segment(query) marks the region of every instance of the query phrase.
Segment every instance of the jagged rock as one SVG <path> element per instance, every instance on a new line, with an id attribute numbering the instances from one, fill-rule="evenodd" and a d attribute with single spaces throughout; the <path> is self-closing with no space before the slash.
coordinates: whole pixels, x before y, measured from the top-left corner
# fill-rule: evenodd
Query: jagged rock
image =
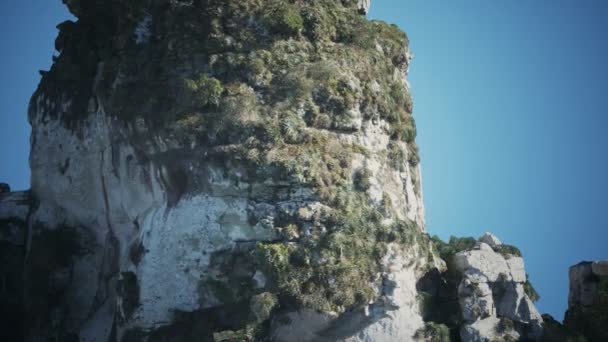
<path id="1" fill-rule="evenodd" d="M 522 283 L 507 282 L 503 283 L 495 284 L 497 294 L 497 302 L 496 306 L 497 310 L 497 315 L 500 317 L 506 317 L 512 319 L 513 321 L 520 322 L 527 324 L 534 324 L 538 326 L 542 319 L 540 314 L 525 292 Z"/>
<path id="2" fill-rule="evenodd" d="M 487 233 L 478 240 L 475 249 L 461 251 L 455 254 L 452 259 L 452 267 L 462 278 L 458 290 L 458 294 L 462 317 L 468 324 L 461 329 L 461 336 L 464 341 L 491 340 L 495 338 L 491 324 L 498 322 L 499 318 L 508 319 L 516 323 L 516 329 L 519 335 L 535 339 L 542 335 L 542 317 L 524 290 L 524 284 L 527 280 L 524 265 L 522 258 L 510 255 L 503 255 L 492 250 L 486 241 L 492 243 L 495 248 L 502 245 L 497 238 Z"/>
<path id="3" fill-rule="evenodd" d="M 454 265 L 458 271 L 472 280 L 478 282 L 495 282 L 504 277 L 509 281 L 513 279 L 510 269 L 505 259 L 499 254 L 493 251 L 483 250 L 471 250 L 461 252 L 454 255 Z"/>
<path id="4" fill-rule="evenodd" d="M 479 242 L 477 247 L 479 250 L 490 251 L 494 251 L 492 247 L 489 245 L 483 242 Z"/>
<path id="5" fill-rule="evenodd" d="M 492 247 L 495 247 L 502 244 L 502 242 L 494 235 L 488 232 L 487 231 L 484 235 L 479 238 L 479 241 L 487 244 Z"/>
<path id="6" fill-rule="evenodd" d="M 597 282 L 594 280 L 592 266 L 592 262 L 583 262 L 569 268 L 569 282 L 570 286 L 568 300 L 569 307 L 580 306 L 578 305 L 587 306 L 592 305 L 597 292 Z"/>
<path id="7" fill-rule="evenodd" d="M 462 309 L 462 315 L 464 320 L 470 322 L 496 315 L 495 307 L 492 295 L 492 291 L 487 283 L 474 283 L 467 279 L 464 279 L 459 286 L 458 292 L 460 305 Z"/>

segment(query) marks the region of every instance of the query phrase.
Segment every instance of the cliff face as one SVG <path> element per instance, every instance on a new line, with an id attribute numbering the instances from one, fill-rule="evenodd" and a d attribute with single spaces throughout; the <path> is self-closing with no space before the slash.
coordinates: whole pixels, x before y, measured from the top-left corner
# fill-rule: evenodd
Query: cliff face
<path id="1" fill-rule="evenodd" d="M 608 261 L 598 261 L 594 262 L 582 262 L 571 267 L 569 271 L 570 284 L 570 288 L 568 300 L 568 310 L 565 315 L 564 326 L 573 331 L 580 332 L 591 341 L 604 341 L 608 339 Z"/>
<path id="2" fill-rule="evenodd" d="M 26 234 L 27 230 L 27 217 L 30 209 L 29 194 L 25 192 L 10 192 L 10 187 L 6 184 L 0 183 L 0 311 L 0 341 L 23 341 L 23 276 Z"/>
<path id="3" fill-rule="evenodd" d="M 36 202 L 31 214 L 26 269 L 26 313 L 30 340 L 52 335 L 89 341 L 128 340 L 252 339 L 268 335 L 280 340 L 350 337 L 367 326 L 358 339 L 409 336 L 422 325 L 415 303 L 415 280 L 427 265 L 428 242 L 424 242 L 424 218 L 412 106 L 404 76 L 410 59 L 406 36 L 394 26 L 365 20 L 366 1 L 163 1 L 65 1 L 79 21 L 61 23 L 56 45 L 60 55 L 32 98 L 29 116 L 32 127 L 32 193 Z M 305 316 L 306 337 L 297 333 Z M 337 320 L 346 320 L 337 330 L 331 324 Z"/>
<path id="4" fill-rule="evenodd" d="M 446 244 L 426 235 L 415 124 L 406 75 L 411 57 L 406 36 L 397 27 L 365 18 L 370 1 L 192 0 L 85 1 L 63 0 L 79 21 L 60 23 L 56 47 L 60 53 L 33 96 L 30 104 L 32 188 L 30 194 L 3 194 L 0 203 L 1 222 L 17 222 L 22 239 L 9 242 L 22 252 L 10 270 L 18 270 L 10 279 L 23 280 L 23 296 L 14 305 L 24 310 L 26 341 L 419 341 L 539 339 L 543 323 L 532 302 L 535 295 L 527 281 L 520 253 L 489 234 L 479 239 L 455 239 Z"/>

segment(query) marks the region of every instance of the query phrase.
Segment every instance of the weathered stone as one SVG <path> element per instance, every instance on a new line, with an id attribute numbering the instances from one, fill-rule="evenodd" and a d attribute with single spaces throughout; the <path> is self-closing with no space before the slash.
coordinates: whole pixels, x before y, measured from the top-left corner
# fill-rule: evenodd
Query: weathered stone
<path id="1" fill-rule="evenodd" d="M 515 335 L 537 340 L 542 334 L 542 318 L 532 301 L 525 292 L 524 285 L 527 280 L 523 259 L 512 255 L 505 256 L 493 250 L 484 240 L 494 244 L 494 248 L 502 248 L 496 237 L 487 233 L 477 243 L 475 247 L 455 254 L 452 259 L 452 266 L 462 278 L 458 291 L 458 298 L 463 319 L 470 324 L 462 328 L 461 335 L 464 341 L 477 340 L 489 341 L 500 336 L 494 334 L 494 330 L 500 330 L 498 325 L 492 328 L 492 324 L 498 324 L 500 317 L 505 322 L 513 322 L 517 323 Z"/>
<path id="2" fill-rule="evenodd" d="M 587 306 L 592 305 L 597 289 L 597 282 L 593 281 L 592 277 L 593 271 L 592 271 L 592 262 L 583 262 L 569 268 L 569 281 L 570 287 L 568 301 L 569 307 L 580 306 L 578 305 Z"/>
<path id="3" fill-rule="evenodd" d="M 503 341 L 518 341 L 520 337 L 519 333 L 513 329 L 509 329 L 505 331 L 500 331 L 501 319 L 494 317 L 489 317 L 484 319 L 478 320 L 471 324 L 464 325 L 460 331 L 460 336 L 462 341 L 471 342 L 480 342 Z"/>
<path id="4" fill-rule="evenodd" d="M 530 299 L 526 296 L 522 283 L 517 283 L 508 282 L 504 283 L 496 284 L 496 308 L 498 316 L 503 317 L 507 317 L 515 321 L 527 324 L 533 323 L 538 325 L 542 321 L 542 317 Z"/>
<path id="5" fill-rule="evenodd" d="M 478 247 L 479 250 L 490 251 L 494 251 L 491 246 L 486 243 L 482 242 L 480 242 L 477 247 Z"/>
<path id="6" fill-rule="evenodd" d="M 502 242 L 494 235 L 488 232 L 485 233 L 485 234 L 481 236 L 478 240 L 479 242 L 483 242 L 487 244 L 492 247 L 495 247 L 502 244 Z"/>
<path id="7" fill-rule="evenodd" d="M 599 261 L 597 262 L 582 262 L 576 265 L 570 267 L 570 288 L 568 300 L 568 309 L 565 316 L 564 322 L 564 326 L 571 331 L 579 333 L 583 335 L 590 341 L 604 341 L 608 340 L 608 312 L 606 309 L 608 306 L 608 277 L 602 275 L 604 270 L 605 261 Z"/>
<path id="8" fill-rule="evenodd" d="M 496 315 L 493 298 L 492 297 L 492 291 L 487 283 L 473 283 L 467 279 L 464 279 L 459 286 L 458 292 L 459 298 L 459 302 L 461 307 L 463 319 L 468 322 L 473 322 L 479 319 L 483 319 L 492 316 Z"/>
<path id="9" fill-rule="evenodd" d="M 505 277 L 506 281 L 512 279 L 509 267 L 504 258 L 499 254 L 492 251 L 482 250 L 471 250 L 461 252 L 454 255 L 454 265 L 458 271 L 473 281 L 478 282 L 495 282 L 499 280 L 499 278 Z"/>
<path id="10" fill-rule="evenodd" d="M 593 274 L 603 277 L 608 277 L 608 260 L 605 260 L 601 261 L 596 261 L 591 264 Z"/>
<path id="11" fill-rule="evenodd" d="M 371 0 L 357 0 L 358 4 L 358 8 L 361 14 L 367 14 L 371 5 Z"/>

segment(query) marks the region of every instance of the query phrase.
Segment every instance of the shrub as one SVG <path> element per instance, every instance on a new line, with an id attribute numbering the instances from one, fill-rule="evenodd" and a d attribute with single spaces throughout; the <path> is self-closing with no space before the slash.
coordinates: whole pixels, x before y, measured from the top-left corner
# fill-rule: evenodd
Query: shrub
<path id="1" fill-rule="evenodd" d="M 364 169 L 357 170 L 354 175 L 353 183 L 356 190 L 359 191 L 366 191 L 370 188 L 371 184 L 370 180 L 371 174 L 368 169 L 362 168 Z"/>
<path id="2" fill-rule="evenodd" d="M 494 246 L 494 250 L 502 255 L 507 259 L 512 257 L 513 256 L 518 257 L 522 257 L 522 253 L 521 252 L 517 247 L 510 245 L 503 244 L 495 247 Z"/>
<path id="3" fill-rule="evenodd" d="M 538 301 L 540 298 L 540 296 L 533 286 L 531 282 L 529 281 L 529 277 L 526 273 L 526 281 L 524 284 L 524 290 L 527 296 L 534 302 Z"/>
<path id="4" fill-rule="evenodd" d="M 265 20 L 273 33 L 281 34 L 287 36 L 299 34 L 304 28 L 304 21 L 298 7 L 292 4 L 284 2 L 274 2 L 267 11 Z"/>
<path id="5" fill-rule="evenodd" d="M 218 79 L 206 75 L 202 75 L 195 79 L 189 79 L 185 80 L 185 91 L 184 95 L 186 96 L 185 103 L 197 108 L 201 108 L 210 105 L 218 105 L 220 101 L 223 90 L 224 90 L 222 84 Z"/>
<path id="6" fill-rule="evenodd" d="M 419 329 L 416 333 L 414 337 L 417 339 L 426 341 L 431 342 L 451 342 L 449 329 L 446 325 L 433 322 L 427 322 L 423 328 Z"/>

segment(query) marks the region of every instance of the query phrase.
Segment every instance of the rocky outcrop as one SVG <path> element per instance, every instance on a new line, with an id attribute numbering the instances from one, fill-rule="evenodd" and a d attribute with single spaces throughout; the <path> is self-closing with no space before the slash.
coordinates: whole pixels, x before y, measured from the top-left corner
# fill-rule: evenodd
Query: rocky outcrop
<path id="1" fill-rule="evenodd" d="M 597 261 L 593 262 L 582 262 L 569 268 L 569 273 L 570 287 L 568 301 L 568 310 L 565 316 L 564 324 L 566 328 L 580 333 L 586 337 L 588 341 L 604 341 L 608 340 L 608 312 L 606 309 L 608 306 L 608 261 Z"/>
<path id="2" fill-rule="evenodd" d="M 448 269 L 441 274 L 437 272 L 428 280 L 431 285 L 420 283 L 418 288 L 430 297 L 426 299 L 428 310 L 427 319 L 436 323 L 445 324 L 453 333 L 451 338 L 465 341 L 526 340 L 539 340 L 543 332 L 543 319 L 533 303 L 537 296 L 527 278 L 521 253 L 515 247 L 502 244 L 499 239 L 487 232 L 477 240 L 469 238 L 460 239 L 454 238 L 447 244 L 435 239 L 436 247 L 440 256 L 446 261 Z"/>
<path id="3" fill-rule="evenodd" d="M 6 192 L 0 192 L 0 341 L 19 341 L 23 339 L 23 298 L 22 294 L 23 284 L 23 273 L 26 238 L 26 222 L 30 207 L 29 192 L 10 192 L 10 188 L 5 186 Z"/>
<path id="4" fill-rule="evenodd" d="M 394 26 L 365 20 L 370 1 L 131 1 L 65 1 L 78 20 L 62 23 L 55 47 L 61 54 L 44 76 L 30 104 L 32 192 L 38 201 L 28 219 L 28 247 L 24 273 L 27 340 L 36 341 L 52 335 L 61 340 L 102 341 L 276 340 L 281 341 L 332 339 L 368 340 L 410 339 L 423 324 L 416 302 L 416 282 L 433 262 L 429 239 L 424 233 L 424 211 L 411 99 L 405 76 L 410 60 L 407 37 Z"/>

